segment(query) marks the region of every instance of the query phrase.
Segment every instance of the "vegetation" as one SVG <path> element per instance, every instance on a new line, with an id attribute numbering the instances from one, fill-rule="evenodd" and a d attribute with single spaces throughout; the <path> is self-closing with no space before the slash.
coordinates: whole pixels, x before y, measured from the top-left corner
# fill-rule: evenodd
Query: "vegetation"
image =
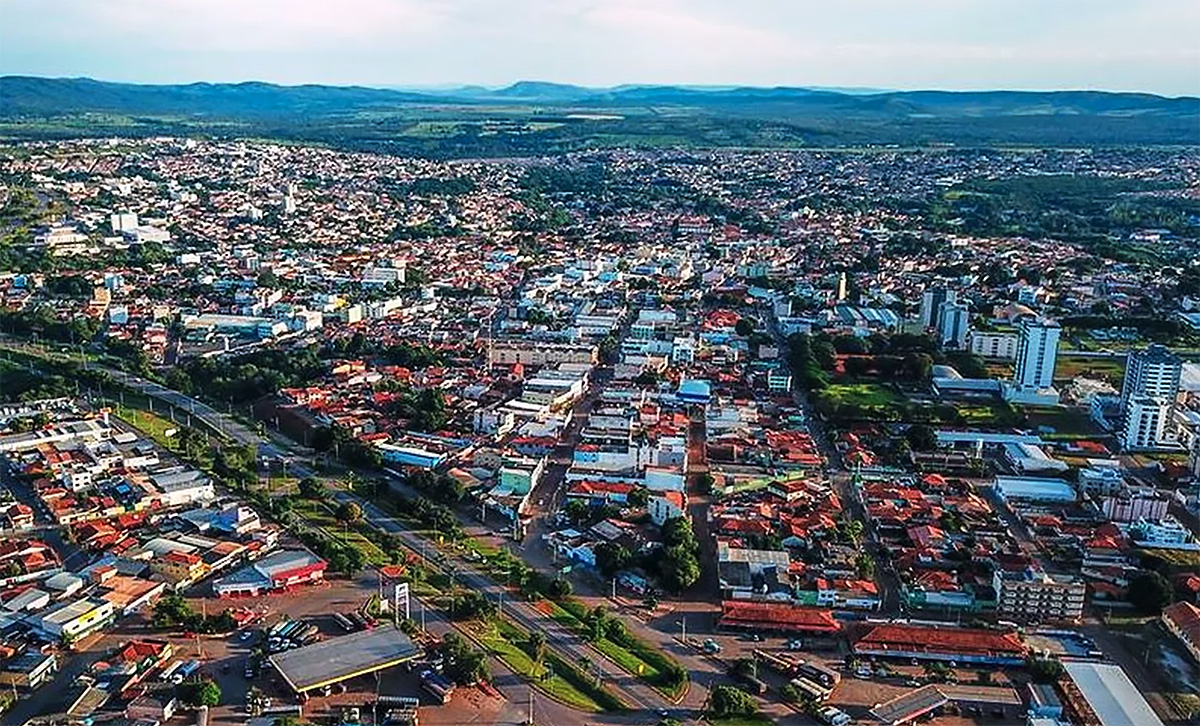
<path id="1" fill-rule="evenodd" d="M 1127 594 L 1128 599 L 1140 612 L 1150 615 L 1158 615 L 1161 610 L 1172 602 L 1174 590 L 1169 580 L 1160 573 L 1152 570 L 1142 570 L 1129 583 Z"/>
<path id="2" fill-rule="evenodd" d="M 181 595 L 169 594 L 160 599 L 154 606 L 152 622 L 156 628 L 167 629 L 175 629 L 198 633 L 227 633 L 235 630 L 238 624 L 228 609 L 216 615 L 205 617 L 191 609 Z"/>
<path id="3" fill-rule="evenodd" d="M 222 695 L 221 689 L 213 680 L 200 680 L 182 683 L 179 687 L 179 696 L 184 703 L 194 707 L 204 706 L 213 707 L 220 705 Z"/>
<path id="4" fill-rule="evenodd" d="M 757 708 L 753 697 L 745 691 L 734 686 L 724 685 L 717 685 L 710 691 L 708 707 L 708 713 L 717 718 L 724 718 L 744 716 L 752 716 L 757 714 Z"/>

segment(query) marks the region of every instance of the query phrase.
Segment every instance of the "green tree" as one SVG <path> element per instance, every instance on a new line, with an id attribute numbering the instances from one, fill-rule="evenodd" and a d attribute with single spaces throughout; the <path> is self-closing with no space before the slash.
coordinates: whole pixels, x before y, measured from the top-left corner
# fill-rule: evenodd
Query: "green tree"
<path id="1" fill-rule="evenodd" d="M 532 631 L 529 635 L 526 645 L 526 649 L 529 655 L 536 663 L 540 665 L 544 659 L 547 641 L 545 634 L 539 631 Z"/>
<path id="2" fill-rule="evenodd" d="M 181 685 L 181 699 L 187 704 L 195 707 L 204 706 L 214 707 L 220 704 L 222 693 L 218 685 L 209 679 L 195 682 L 189 682 Z"/>
<path id="3" fill-rule="evenodd" d="M 298 483 L 298 490 L 300 495 L 307 499 L 321 500 L 328 496 L 328 490 L 320 481 L 313 477 L 304 477 Z"/>
<path id="4" fill-rule="evenodd" d="M 611 577 L 619 571 L 627 567 L 633 558 L 632 553 L 622 545 L 606 541 L 596 546 L 595 551 L 596 564 L 600 571 L 607 577 Z"/>
<path id="5" fill-rule="evenodd" d="M 1150 570 L 1143 570 L 1130 581 L 1127 592 L 1127 599 L 1141 612 L 1150 615 L 1156 615 L 1173 600 L 1173 589 L 1170 582 L 1160 573 Z"/>
<path id="6" fill-rule="evenodd" d="M 757 713 L 754 700 L 750 694 L 743 690 L 734 686 L 724 685 L 717 685 L 710 692 L 708 710 L 714 716 L 720 718 L 743 716 L 751 716 Z"/>
<path id="7" fill-rule="evenodd" d="M 363 513 L 361 506 L 357 503 L 352 501 L 342 502 L 337 508 L 336 513 L 337 520 L 343 523 L 348 524 L 356 523 L 362 519 Z"/>

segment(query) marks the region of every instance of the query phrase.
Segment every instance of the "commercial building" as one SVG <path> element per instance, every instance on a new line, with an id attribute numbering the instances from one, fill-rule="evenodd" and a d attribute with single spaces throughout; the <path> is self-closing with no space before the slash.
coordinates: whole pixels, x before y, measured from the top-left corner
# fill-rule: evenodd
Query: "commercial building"
<path id="1" fill-rule="evenodd" d="M 108 625 L 114 619 L 115 611 L 111 603 L 100 598 L 86 597 L 79 600 L 63 604 L 39 615 L 33 622 L 34 626 L 44 634 L 55 639 L 64 640 L 74 640 L 87 635 Z"/>
<path id="2" fill-rule="evenodd" d="M 295 586 L 322 581 L 327 566 L 325 561 L 305 550 L 281 550 L 214 582 L 212 586 L 214 594 L 221 597 L 252 596 L 274 591 L 287 590 Z"/>
<path id="3" fill-rule="evenodd" d="M 58 670 L 58 663 L 55 654 L 46 654 L 36 651 L 29 651 L 12 658 L 7 661 L 0 670 L 0 685 L 17 688 L 35 689 L 52 678 Z"/>
<path id="4" fill-rule="evenodd" d="M 873 707 L 869 713 L 878 722 L 887 726 L 898 726 L 915 722 L 928 716 L 940 714 L 947 705 L 954 704 L 960 712 L 999 719 L 1009 719 L 1022 715 L 1023 703 L 1018 693 L 1011 687 L 946 684 L 931 684 L 916 689 Z"/>
<path id="5" fill-rule="evenodd" d="M 722 612 L 719 622 L 719 627 L 737 629 L 775 631 L 816 635 L 830 635 L 840 632 L 842 625 L 834 618 L 831 610 L 813 607 L 797 606 L 785 603 L 736 600 L 724 600 L 722 604 Z"/>
<path id="6" fill-rule="evenodd" d="M 503 339 L 493 341 L 488 345 L 489 364 L 509 365 L 516 364 L 540 366 L 552 364 L 571 363 L 582 363 L 594 365 L 598 362 L 598 346 L 593 344 L 577 344 Z"/>
<path id="7" fill-rule="evenodd" d="M 1146 701 L 1137 687 L 1133 684 L 1120 666 L 1114 664 L 1089 661 L 1065 661 L 1064 665 L 1069 681 L 1065 689 L 1066 694 L 1065 705 L 1079 714 L 1072 722 L 1097 724 L 1101 726 L 1163 726 L 1163 722 Z"/>
<path id="8" fill-rule="evenodd" d="M 419 657 L 422 651 L 410 638 L 395 626 L 383 625 L 375 628 L 344 636 L 331 638 L 303 647 L 270 656 L 268 660 L 292 691 L 301 694 L 399 665 Z"/>
<path id="9" fill-rule="evenodd" d="M 854 643 L 853 653 L 878 657 L 912 659 L 995 665 L 1018 665 L 1024 662 L 1027 649 L 1016 633 L 978 629 L 888 623 L 876 625 Z"/>
<path id="10" fill-rule="evenodd" d="M 1085 599 L 1086 585 L 1082 580 L 1071 576 L 1052 575 L 1040 570 L 1029 568 L 1018 571 L 1007 571 L 998 567 L 993 576 L 993 586 L 997 593 L 997 612 L 1003 617 L 1024 622 L 1042 622 L 1075 621 L 1081 617 Z"/>

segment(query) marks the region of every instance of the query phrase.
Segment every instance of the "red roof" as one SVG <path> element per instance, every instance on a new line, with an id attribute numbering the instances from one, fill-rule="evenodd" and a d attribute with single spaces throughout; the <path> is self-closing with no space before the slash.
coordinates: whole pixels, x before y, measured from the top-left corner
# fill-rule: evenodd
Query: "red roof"
<path id="1" fill-rule="evenodd" d="M 1015 632 L 1003 632 L 979 629 L 921 626 L 897 624 L 882 624 L 876 626 L 856 642 L 853 648 L 857 651 L 933 652 L 969 655 L 1000 655 L 1023 656 L 1027 650 Z"/>
<path id="2" fill-rule="evenodd" d="M 841 627 L 830 610 L 811 607 L 794 606 L 784 603 L 776 603 L 749 601 L 722 601 L 721 626 L 746 627 L 759 627 L 772 629 L 828 633 L 838 632 Z"/>

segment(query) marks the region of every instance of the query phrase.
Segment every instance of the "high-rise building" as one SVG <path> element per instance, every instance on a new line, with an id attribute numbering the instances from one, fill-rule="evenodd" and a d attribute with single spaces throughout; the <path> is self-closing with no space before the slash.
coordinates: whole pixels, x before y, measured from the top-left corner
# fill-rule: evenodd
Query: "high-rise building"
<path id="1" fill-rule="evenodd" d="M 1147 396 L 1166 399 L 1173 403 L 1179 393 L 1182 368 L 1182 360 L 1162 345 L 1154 344 L 1143 350 L 1131 350 L 1127 355 L 1126 370 L 1122 390 L 1122 408 L 1132 398 L 1138 396 Z"/>
<path id="2" fill-rule="evenodd" d="M 1143 350 L 1130 351 L 1127 357 L 1126 368 L 1121 397 L 1121 418 L 1119 432 L 1120 441 L 1124 449 L 1144 449 L 1160 447 L 1172 442 L 1173 420 L 1180 383 L 1182 360 L 1162 345 L 1151 345 Z"/>
<path id="3" fill-rule="evenodd" d="M 1019 322 L 1018 343 L 1014 376 L 1010 386 L 1005 389 L 1006 398 L 1011 401 L 1036 404 L 1057 404 L 1059 394 L 1052 387 L 1061 327 L 1055 321 L 1027 316 Z"/>
<path id="4" fill-rule="evenodd" d="M 297 208 L 295 197 L 296 187 L 294 183 L 289 183 L 284 194 L 283 205 L 283 210 L 284 214 L 294 214 Z"/>
<path id="5" fill-rule="evenodd" d="M 961 349 L 966 349 L 970 321 L 969 308 L 965 303 L 955 302 L 946 302 L 941 305 L 938 316 L 940 320 L 939 331 L 939 339 L 942 344 Z"/>
<path id="6" fill-rule="evenodd" d="M 941 286 L 935 286 L 924 291 L 920 310 L 922 327 L 926 329 L 940 329 L 940 313 L 941 307 L 945 302 L 957 302 L 957 292 Z"/>

